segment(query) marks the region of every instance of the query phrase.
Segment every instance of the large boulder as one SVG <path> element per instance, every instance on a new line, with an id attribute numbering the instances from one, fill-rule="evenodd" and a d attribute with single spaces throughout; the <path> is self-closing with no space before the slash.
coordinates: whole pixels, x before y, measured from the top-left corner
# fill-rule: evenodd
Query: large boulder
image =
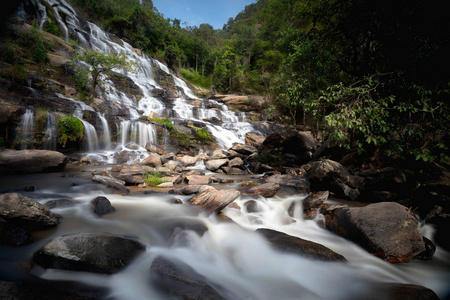
<path id="1" fill-rule="evenodd" d="M 106 198 L 107 197 L 99 196 L 97 197 L 91 201 L 92 209 L 95 214 L 99 216 L 101 216 L 115 212 L 116 210 L 112 205 L 110 201 Z"/>
<path id="2" fill-rule="evenodd" d="M 267 198 L 270 197 L 274 196 L 280 188 L 279 184 L 273 183 L 267 183 L 257 186 L 255 186 L 243 192 L 246 194 L 253 194 L 260 195 Z"/>
<path id="3" fill-rule="evenodd" d="M 307 178 L 301 175 L 283 174 L 277 174 L 269 177 L 264 180 L 268 183 L 270 183 L 277 184 L 281 186 L 284 186 L 293 187 L 300 191 L 309 192 L 310 186 L 310 184 Z"/>
<path id="4" fill-rule="evenodd" d="M 228 163 L 229 162 L 228 159 L 212 159 L 214 160 L 209 160 L 205 163 L 206 169 L 210 170 L 210 171 L 214 172 L 223 166 L 226 166 Z"/>
<path id="5" fill-rule="evenodd" d="M 129 187 L 128 189 L 125 185 L 125 181 L 121 181 L 121 180 L 105 176 L 103 176 L 97 175 L 93 177 L 92 181 L 99 183 L 111 188 L 118 190 L 120 193 L 125 194 L 129 194 L 130 192 Z"/>
<path id="6" fill-rule="evenodd" d="M 34 173 L 57 172 L 63 171 L 68 161 L 67 157 L 61 153 L 55 151 L 41 150 L 2 150 L 0 153 L 0 174 L 23 174 Z"/>
<path id="7" fill-rule="evenodd" d="M 197 273 L 194 269 L 178 259 L 170 258 L 171 259 L 161 256 L 157 256 L 154 260 L 151 266 L 150 272 L 153 276 L 153 283 L 172 297 L 180 298 L 188 300 L 215 300 L 226 299 L 219 294 L 216 289 L 209 284 L 207 278 Z"/>
<path id="8" fill-rule="evenodd" d="M 107 233 L 76 233 L 58 237 L 52 240 L 48 243 L 40 250 L 34 254 L 33 261 L 37 264 L 45 268 L 49 268 L 76 271 L 82 271 L 106 274 L 110 274 L 117 273 L 125 267 L 139 254 L 145 250 L 145 246 L 135 240 L 114 235 Z"/>
<path id="9" fill-rule="evenodd" d="M 135 185 L 145 183 L 144 176 L 148 170 L 149 167 L 145 166 L 125 166 L 125 167 L 121 169 L 120 173 L 116 176 L 115 177 L 120 180 L 125 182 L 127 184 Z"/>
<path id="10" fill-rule="evenodd" d="M 8 193 L 0 195 L 0 217 L 7 221 L 7 223 L 31 231 L 39 230 L 56 226 L 59 222 L 60 216 L 52 212 L 46 207 L 35 200 L 17 193 Z"/>
<path id="11" fill-rule="evenodd" d="M 185 177 L 189 185 L 208 185 L 210 182 L 211 184 L 211 178 L 210 176 L 196 175 L 189 175 Z"/>
<path id="12" fill-rule="evenodd" d="M 393 263 L 409 261 L 415 256 L 425 250 L 425 244 L 419 229 L 419 223 L 409 211 L 406 207 L 394 202 L 382 202 L 380 203 L 371 204 L 364 207 L 341 207 L 334 210 L 326 216 L 326 224 L 329 229 L 339 235 L 355 242 L 376 256 Z"/>
<path id="13" fill-rule="evenodd" d="M 258 148 L 261 146 L 265 139 L 265 136 L 255 132 L 247 132 L 245 135 L 245 144 Z"/>
<path id="14" fill-rule="evenodd" d="M 160 155 L 156 153 L 153 153 L 151 154 L 140 163 L 143 165 L 149 166 L 151 167 L 155 167 L 162 166 L 161 156 Z"/>
<path id="15" fill-rule="evenodd" d="M 240 196 L 240 192 L 236 190 L 232 189 L 225 190 L 207 190 L 201 193 L 195 195 L 190 201 L 191 204 L 201 206 L 205 208 L 208 213 L 219 212 L 224 208 L 231 203 Z"/>
<path id="16" fill-rule="evenodd" d="M 229 149 L 232 151 L 234 151 L 240 154 L 247 156 L 257 152 L 257 150 L 254 146 L 243 144 L 236 144 Z"/>
<path id="17" fill-rule="evenodd" d="M 356 200 L 359 196 L 361 191 L 364 187 L 364 180 L 360 177 L 351 175 L 345 167 L 338 162 L 327 159 L 312 162 L 302 166 L 307 173 L 307 177 L 311 183 L 311 190 L 317 191 L 324 190 L 328 190 L 336 194 L 336 196 L 343 198 L 347 198 L 351 200 Z"/>
<path id="18" fill-rule="evenodd" d="M 185 155 L 179 159 L 185 166 L 193 166 L 197 163 L 198 159 L 197 157 L 187 156 L 189 155 Z"/>
<path id="19" fill-rule="evenodd" d="M 287 252 L 294 253 L 298 254 L 312 260 L 329 261 L 347 261 L 343 256 L 320 244 L 289 235 L 287 234 L 269 229 L 259 229 L 255 232 L 257 232 L 264 236 L 273 247 L 279 250 Z"/>

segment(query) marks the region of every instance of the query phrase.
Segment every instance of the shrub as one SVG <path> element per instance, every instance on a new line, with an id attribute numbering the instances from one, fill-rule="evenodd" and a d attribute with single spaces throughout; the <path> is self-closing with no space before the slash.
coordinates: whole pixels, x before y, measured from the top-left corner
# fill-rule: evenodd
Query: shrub
<path id="1" fill-rule="evenodd" d="M 47 55 L 47 52 L 50 47 L 48 43 L 41 38 L 41 34 L 35 29 L 33 28 L 26 33 L 21 37 L 20 42 L 23 47 L 27 49 L 32 59 L 37 63 L 46 63 L 50 61 Z"/>
<path id="2" fill-rule="evenodd" d="M 170 181 L 162 177 L 159 173 L 155 172 L 156 173 L 146 173 L 145 180 L 146 185 L 148 186 L 155 187 L 163 183 L 168 182 Z"/>
<path id="3" fill-rule="evenodd" d="M 65 148 L 67 141 L 75 142 L 81 140 L 84 134 L 84 130 L 82 122 L 78 119 L 74 117 L 64 115 L 57 120 L 57 126 L 59 134 L 60 135 L 58 139 L 59 143 Z"/>

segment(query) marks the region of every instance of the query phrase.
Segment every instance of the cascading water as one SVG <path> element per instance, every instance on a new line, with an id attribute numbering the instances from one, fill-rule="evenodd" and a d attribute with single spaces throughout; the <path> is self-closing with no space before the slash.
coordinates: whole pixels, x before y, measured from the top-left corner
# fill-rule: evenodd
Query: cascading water
<path id="1" fill-rule="evenodd" d="M 56 119 L 54 115 L 54 114 L 49 113 L 47 117 L 47 121 L 45 130 L 43 146 L 43 149 L 51 150 L 55 150 L 56 148 L 57 130 L 56 123 Z"/>
<path id="2" fill-rule="evenodd" d="M 110 149 L 111 139 L 110 129 L 107 121 L 103 114 L 99 113 L 98 112 L 98 116 L 101 121 L 102 125 L 103 143 L 102 148 L 105 149 Z"/>
<path id="3" fill-rule="evenodd" d="M 90 153 L 94 152 L 99 149 L 99 144 L 97 132 L 94 126 L 88 122 L 84 120 L 83 121 L 82 113 L 79 109 L 74 112 L 74 117 L 78 118 L 82 123 L 84 128 L 84 135 L 83 139 L 84 149 L 86 152 Z"/>
<path id="4" fill-rule="evenodd" d="M 34 126 L 34 113 L 31 109 L 27 109 L 25 113 L 22 117 L 20 124 L 21 124 L 21 130 L 20 147 L 23 151 L 23 149 L 27 149 L 33 146 Z"/>

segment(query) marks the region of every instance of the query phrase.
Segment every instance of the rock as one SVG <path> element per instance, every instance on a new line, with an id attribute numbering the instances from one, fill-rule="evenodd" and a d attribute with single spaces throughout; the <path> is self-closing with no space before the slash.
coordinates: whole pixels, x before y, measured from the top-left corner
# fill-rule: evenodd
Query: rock
<path id="1" fill-rule="evenodd" d="M 247 132 L 245 135 L 245 144 L 248 145 L 258 148 L 261 146 L 265 139 L 265 136 L 255 132 Z"/>
<path id="2" fill-rule="evenodd" d="M 303 201 L 303 210 L 306 211 L 310 209 L 319 207 L 320 205 L 328 199 L 329 193 L 328 191 L 320 191 L 318 192 L 314 192 L 307 196 Z"/>
<path id="3" fill-rule="evenodd" d="M 7 221 L 7 223 L 30 231 L 34 231 L 48 228 L 56 226 L 59 222 L 60 216 L 52 212 L 42 204 L 31 198 L 15 193 L 0 194 L 0 217 Z"/>
<path id="4" fill-rule="evenodd" d="M 33 242 L 33 240 L 29 232 L 22 228 L 9 224 L 2 218 L 0 218 L 0 245 L 17 246 L 21 246 L 29 244 Z"/>
<path id="5" fill-rule="evenodd" d="M 103 176 L 96 175 L 92 180 L 93 181 L 115 189 L 119 191 L 124 194 L 129 194 L 130 190 L 125 186 L 125 182 L 117 179 Z"/>
<path id="6" fill-rule="evenodd" d="M 386 299 L 399 300 L 439 300 L 439 297 L 430 289 L 423 286 L 416 285 L 410 284 L 404 284 L 385 282 L 379 283 L 372 283 L 370 287 L 361 295 L 360 294 L 359 299 L 372 300 Z"/>
<path id="7" fill-rule="evenodd" d="M 97 175 L 109 177 L 112 177 L 110 173 L 106 170 L 91 170 L 91 173 L 93 176 Z"/>
<path id="8" fill-rule="evenodd" d="M 183 299 L 190 300 L 198 299 L 199 300 L 215 300 L 226 299 L 219 294 L 208 282 L 207 278 L 197 273 L 194 269 L 178 259 L 171 258 L 169 259 L 158 255 L 154 260 L 151 266 L 150 271 L 153 279 L 153 283 L 161 289 L 168 293 L 172 297 L 179 297 Z"/>
<path id="9" fill-rule="evenodd" d="M 171 182 L 165 182 L 160 184 L 156 187 L 161 188 L 169 188 L 173 187 L 174 184 Z"/>
<path id="10" fill-rule="evenodd" d="M 241 168 L 235 167 L 224 167 L 221 169 L 225 170 L 226 173 L 230 175 L 248 175 L 248 171 Z"/>
<path id="11" fill-rule="evenodd" d="M 58 200 L 51 200 L 47 201 L 44 205 L 49 209 L 59 208 L 64 207 L 69 207 L 77 205 L 83 202 L 81 201 L 69 199 L 60 199 Z"/>
<path id="12" fill-rule="evenodd" d="M 170 160 L 164 164 L 164 168 L 165 167 L 172 171 L 177 172 L 181 172 L 183 168 L 183 164 L 180 161 Z"/>
<path id="13" fill-rule="evenodd" d="M 163 165 L 172 160 L 175 160 L 176 157 L 174 153 L 170 153 L 162 155 L 161 156 L 161 160 Z"/>
<path id="14" fill-rule="evenodd" d="M 220 191 L 212 190 L 207 190 L 201 193 L 195 195 L 190 201 L 191 204 L 201 206 L 205 208 L 208 213 L 216 212 L 220 212 L 220 211 L 239 197 L 240 193 L 239 191 L 232 189 L 228 189 L 226 190 L 218 190 Z"/>
<path id="15" fill-rule="evenodd" d="M 209 176 L 194 175 L 190 175 L 185 177 L 189 185 L 208 185 L 210 182 L 211 184 L 211 177 Z"/>
<path id="16" fill-rule="evenodd" d="M 153 119 L 160 119 L 160 116 L 154 111 L 150 111 L 149 115 L 148 116 L 148 120 L 151 121 Z"/>
<path id="17" fill-rule="evenodd" d="M 227 158 L 227 154 L 223 152 L 225 151 L 223 150 L 217 149 L 219 150 L 215 150 L 212 155 L 211 155 L 209 159 L 212 160 L 223 159 Z"/>
<path id="18" fill-rule="evenodd" d="M 116 176 L 115 177 L 120 180 L 125 182 L 125 184 L 129 184 L 134 185 L 145 183 L 144 176 L 148 170 L 142 166 L 124 166 L 120 171 L 120 173 Z"/>
<path id="19" fill-rule="evenodd" d="M 280 188 L 281 187 L 277 184 L 273 183 L 267 183 L 257 186 L 255 186 L 245 191 L 244 193 L 249 194 L 253 194 L 260 195 L 267 198 L 270 197 L 274 196 Z"/>
<path id="20" fill-rule="evenodd" d="M 230 168 L 234 168 L 234 167 L 242 169 L 244 169 L 244 163 L 242 159 L 238 157 L 236 157 L 229 161 L 228 166 Z"/>
<path id="21" fill-rule="evenodd" d="M 207 169 L 213 172 L 222 167 L 223 166 L 227 165 L 229 161 L 227 160 L 229 159 L 215 159 L 211 160 L 211 159 L 205 162 L 206 169 Z"/>
<path id="22" fill-rule="evenodd" d="M 179 160 L 186 166 L 193 166 L 197 163 L 198 159 L 197 157 L 194 157 L 186 155 L 184 156 Z"/>
<path id="23" fill-rule="evenodd" d="M 287 252 L 294 253 L 298 254 L 312 260 L 328 261 L 332 262 L 341 261 L 346 261 L 346 259 L 341 255 L 324 246 L 314 242 L 306 240 L 296 237 L 280 232 L 268 229 L 259 229 L 255 231 L 264 236 L 274 248 Z"/>
<path id="24" fill-rule="evenodd" d="M 436 247 L 432 241 L 425 237 L 423 237 L 423 239 L 425 246 L 425 250 L 414 257 L 415 259 L 424 260 L 431 260 L 436 251 Z"/>
<path id="25" fill-rule="evenodd" d="M 389 202 L 383 202 L 381 203 L 371 204 L 365 207 L 339 208 L 336 209 L 326 216 L 327 222 L 327 227 L 332 231 L 341 236 L 353 241 L 361 246 L 374 255 L 392 263 L 402 262 L 406 262 L 425 250 L 425 246 L 419 228 L 419 222 L 408 212 L 407 208 L 397 203 Z"/>
<path id="26" fill-rule="evenodd" d="M 351 200 L 356 200 L 360 193 L 360 189 L 364 188 L 364 182 L 363 178 L 356 176 L 352 176 L 340 163 L 327 159 L 313 162 L 303 166 L 303 167 L 307 173 L 307 177 L 311 183 L 311 189 L 315 191 L 328 190 L 336 194 L 338 197 L 347 198 Z"/>
<path id="27" fill-rule="evenodd" d="M 145 147 L 146 150 L 152 153 L 155 153 L 161 155 L 165 155 L 166 153 L 166 151 L 157 145 L 153 144 L 155 143 L 148 142 Z"/>
<path id="28" fill-rule="evenodd" d="M 254 146 L 243 144 L 235 144 L 234 146 L 229 149 L 232 150 L 240 154 L 247 156 L 257 152 L 257 150 Z"/>
<path id="29" fill-rule="evenodd" d="M 437 179 L 439 180 L 430 181 L 422 183 L 414 192 L 413 196 L 412 207 L 417 209 L 421 217 L 424 218 L 432 211 L 434 207 L 441 207 L 441 212 L 443 213 L 450 214 L 450 179 Z"/>
<path id="30" fill-rule="evenodd" d="M 67 157 L 61 153 L 55 151 L 41 150 L 0 150 L 0 174 L 24 174 L 35 173 L 58 172 L 63 171 L 68 161 L 68 157 Z"/>
<path id="31" fill-rule="evenodd" d="M 141 162 L 141 165 L 146 165 L 151 167 L 155 167 L 162 166 L 162 163 L 160 155 L 155 153 L 153 153 L 151 154 Z"/>
<path id="32" fill-rule="evenodd" d="M 284 175 L 280 174 L 276 174 L 269 177 L 264 180 L 268 183 L 280 184 L 278 185 L 282 186 L 286 186 L 293 187 L 300 191 L 309 192 L 310 186 L 310 184 L 307 178 L 301 175 L 294 175 L 288 174 Z"/>
<path id="33" fill-rule="evenodd" d="M 91 201 L 91 205 L 93 206 L 93 212 L 99 216 L 101 216 L 115 212 L 116 210 L 111 204 L 111 203 L 107 198 L 102 196 L 97 197 Z"/>
<path id="34" fill-rule="evenodd" d="M 211 190 L 215 191 L 216 190 L 214 187 L 207 185 L 190 185 L 179 189 L 170 191 L 170 193 L 174 194 L 185 195 L 192 195 L 197 193 L 201 193 L 207 190 Z"/>
<path id="35" fill-rule="evenodd" d="M 110 274 L 117 273 L 125 267 L 139 254 L 145 250 L 145 246 L 134 240 L 106 233 L 76 233 L 58 237 L 52 240 L 48 243 L 40 250 L 34 254 L 33 261 L 37 264 L 45 268 L 49 268 L 76 271 L 82 271 L 105 274 Z"/>

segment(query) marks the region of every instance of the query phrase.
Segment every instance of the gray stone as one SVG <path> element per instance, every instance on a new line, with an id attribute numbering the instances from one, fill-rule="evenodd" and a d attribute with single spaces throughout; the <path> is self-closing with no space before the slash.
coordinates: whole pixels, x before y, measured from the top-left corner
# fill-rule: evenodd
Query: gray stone
<path id="1" fill-rule="evenodd" d="M 55 151 L 41 150 L 0 150 L 0 174 L 20 174 L 37 173 L 56 172 L 60 172 L 64 170 L 68 161 L 67 157 L 61 153 Z"/>
<path id="2" fill-rule="evenodd" d="M 115 189 L 119 191 L 124 194 L 129 194 L 130 190 L 125 186 L 125 182 L 117 179 L 103 176 L 96 175 L 92 180 L 93 181 Z"/>

